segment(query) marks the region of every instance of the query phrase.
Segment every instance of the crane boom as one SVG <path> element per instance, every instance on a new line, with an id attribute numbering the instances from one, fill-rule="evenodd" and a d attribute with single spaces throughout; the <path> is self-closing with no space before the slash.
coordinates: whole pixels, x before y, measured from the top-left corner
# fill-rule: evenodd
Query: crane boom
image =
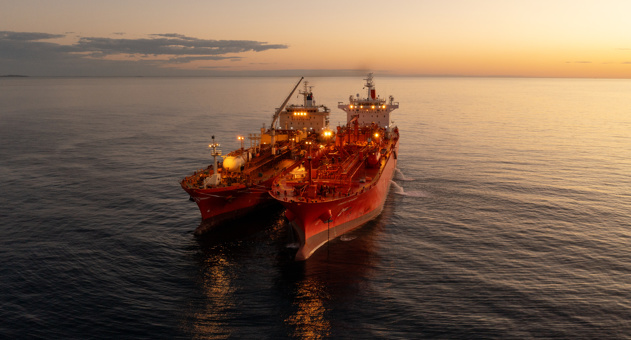
<path id="1" fill-rule="evenodd" d="M 270 128 L 275 130 L 275 125 L 278 118 L 280 114 L 299 85 L 304 78 L 302 76 L 291 92 L 285 100 L 281 106 L 275 113 L 273 117 L 272 123 Z"/>
<path id="2" fill-rule="evenodd" d="M 282 112 L 290 98 L 293 94 L 301 82 L 304 78 L 302 76 L 291 92 L 285 100 L 281 106 L 275 113 L 273 117 L 272 123 L 270 127 L 271 137 L 271 147 L 272 155 L 276 155 L 275 134 L 275 128 L 276 122 L 281 112 Z"/>

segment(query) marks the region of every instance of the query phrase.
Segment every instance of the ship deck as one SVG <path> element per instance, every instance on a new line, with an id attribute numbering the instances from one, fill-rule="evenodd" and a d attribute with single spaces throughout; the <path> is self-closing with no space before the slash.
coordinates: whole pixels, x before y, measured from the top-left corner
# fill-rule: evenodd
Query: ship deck
<path id="1" fill-rule="evenodd" d="M 222 177 L 222 183 L 216 186 L 209 187 L 206 189 L 228 189 L 235 186 L 254 185 L 263 183 L 275 177 L 296 163 L 296 161 L 288 157 L 289 150 L 273 157 L 269 154 L 257 157 L 248 162 L 246 166 L 242 172 L 230 172 L 220 168 L 219 171 Z M 196 171 L 194 174 L 183 179 L 182 186 L 191 189 L 204 189 L 203 182 L 205 178 L 211 176 L 214 172 L 210 166 L 209 168 Z"/>
<path id="2" fill-rule="evenodd" d="M 327 178 L 312 178 L 311 182 L 308 181 L 308 174 L 303 178 L 296 178 L 290 174 L 279 178 L 275 182 L 272 189 L 272 196 L 279 200 L 303 202 L 321 202 L 338 200 L 353 195 L 360 194 L 369 189 L 377 183 L 387 162 L 388 158 L 392 156 L 392 147 L 397 143 L 394 139 L 384 146 L 387 151 L 380 159 L 378 164 L 373 167 L 366 167 L 363 160 L 356 156 L 353 161 L 350 161 L 345 164 L 341 164 L 342 170 L 338 176 L 331 176 Z M 308 193 L 310 185 L 315 192 Z M 313 173 L 318 172 L 314 168 Z"/>

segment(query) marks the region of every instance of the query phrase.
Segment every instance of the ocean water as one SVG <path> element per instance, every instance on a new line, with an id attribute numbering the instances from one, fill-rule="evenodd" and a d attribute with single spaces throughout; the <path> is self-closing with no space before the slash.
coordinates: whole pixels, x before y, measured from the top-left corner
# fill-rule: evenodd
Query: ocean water
<path id="1" fill-rule="evenodd" d="M 197 208 L 177 183 L 182 177 L 211 163 L 208 145 L 213 134 L 226 152 L 239 147 L 236 135 L 256 132 L 280 105 L 298 78 L 0 78 L 0 339 L 94 339 L 357 338 L 361 339 L 460 338 L 550 338 L 631 339 L 631 80 L 472 78 L 393 78 L 375 76 L 378 94 L 395 96 L 401 107 L 392 115 L 402 134 L 398 167 L 382 216 L 323 247 L 306 262 L 294 263 L 281 208 L 242 219 L 199 239 L 192 234 L 201 220 Z M 312 78 L 316 101 L 332 108 L 331 124 L 346 120 L 337 103 L 362 90 L 362 78 Z"/>

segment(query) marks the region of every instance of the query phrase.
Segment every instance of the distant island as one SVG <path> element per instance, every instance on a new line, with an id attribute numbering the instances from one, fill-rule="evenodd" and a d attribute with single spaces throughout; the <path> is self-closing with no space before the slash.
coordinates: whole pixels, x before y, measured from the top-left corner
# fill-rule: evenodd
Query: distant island
<path id="1" fill-rule="evenodd" d="M 23 75 L 0 75 L 0 77 L 27 77 L 29 76 Z"/>

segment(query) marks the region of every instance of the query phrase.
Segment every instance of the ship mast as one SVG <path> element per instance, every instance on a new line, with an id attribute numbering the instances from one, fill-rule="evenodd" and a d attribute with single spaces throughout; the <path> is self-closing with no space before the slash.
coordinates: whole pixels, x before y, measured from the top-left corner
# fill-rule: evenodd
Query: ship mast
<path id="1" fill-rule="evenodd" d="M 314 106 L 313 98 L 312 89 L 313 86 L 308 86 L 309 82 L 305 80 L 304 85 L 304 91 L 299 91 L 299 94 L 303 95 L 303 105 L 305 108 L 309 107 Z"/>
<path id="2" fill-rule="evenodd" d="M 373 73 L 368 73 L 368 75 L 366 79 L 366 83 L 364 87 L 365 88 L 367 88 L 367 95 L 366 99 L 376 99 L 376 95 L 375 88 L 373 81 Z"/>
<path id="3" fill-rule="evenodd" d="M 271 147 L 272 155 L 276 155 L 275 138 L 275 131 L 276 127 L 275 126 L 279 116 L 281 112 L 282 112 L 290 98 L 298 87 L 300 83 L 304 78 L 305 77 L 301 77 L 300 79 L 288 96 L 283 103 L 280 108 L 278 108 L 273 117 L 273 119 L 270 127 L 271 133 Z"/>
<path id="4" fill-rule="evenodd" d="M 216 148 L 220 146 L 220 144 L 216 143 L 215 142 L 215 137 L 213 134 L 212 138 L 212 142 L 213 143 L 208 146 L 213 149 L 211 154 L 213 157 L 213 173 L 209 179 L 208 184 L 215 186 L 221 183 L 221 176 L 218 171 L 217 156 L 221 156 L 222 152 Z"/>

